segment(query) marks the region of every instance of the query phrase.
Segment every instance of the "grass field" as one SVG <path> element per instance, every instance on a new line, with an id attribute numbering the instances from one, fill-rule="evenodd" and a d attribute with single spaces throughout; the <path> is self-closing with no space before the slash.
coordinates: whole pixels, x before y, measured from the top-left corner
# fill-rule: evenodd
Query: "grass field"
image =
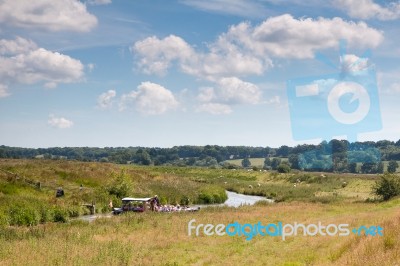
<path id="1" fill-rule="evenodd" d="M 366 202 L 368 198 L 372 199 L 371 189 L 378 177 L 374 175 L 307 173 L 278 174 L 273 172 L 219 169 L 164 167 L 146 167 L 65 161 L 19 160 L 0 160 L 0 168 L 18 174 L 19 178 L 5 173 L 0 173 L 0 265 L 248 265 L 396 265 L 400 260 L 400 198 L 385 202 Z M 219 207 L 205 208 L 196 213 L 135 213 L 108 218 L 99 219 L 92 223 L 76 220 L 63 223 L 53 223 L 52 219 L 42 220 L 44 211 L 49 208 L 53 211 L 45 214 L 55 218 L 58 211 L 64 211 L 67 219 L 87 212 L 81 204 L 96 198 L 99 211 L 109 211 L 106 206 L 110 197 L 105 189 L 121 172 L 132 184 L 131 196 L 150 196 L 156 193 L 165 200 L 172 203 L 186 197 L 197 202 L 206 195 L 217 197 L 220 190 L 228 189 L 248 194 L 264 195 L 275 199 L 278 203 L 270 204 L 262 203 L 257 205 L 238 208 Z M 349 228 L 378 225 L 384 228 L 384 236 L 354 236 L 292 236 L 283 241 L 280 237 L 257 236 L 248 242 L 244 236 L 188 236 L 188 222 L 195 218 L 197 223 L 226 224 L 234 222 L 247 223 L 297 223 L 349 224 Z M 17 226 L 9 223 L 30 216 L 38 218 L 37 226 Z M 61 185 L 65 190 L 66 198 L 55 198 L 55 189 Z M 42 189 L 37 189 L 32 181 L 42 181 Z M 83 184 L 84 189 L 80 191 L 79 184 Z"/>
<path id="2" fill-rule="evenodd" d="M 395 265 L 400 259 L 399 230 L 400 212 L 398 200 L 389 204 L 368 204 L 364 203 L 340 204 L 286 203 L 262 206 L 244 207 L 239 209 L 223 208 L 204 210 L 197 213 L 177 213 L 173 214 L 145 213 L 100 219 L 92 223 L 76 221 L 66 224 L 47 224 L 34 227 L 22 228 L 9 227 L 1 229 L 0 246 L 0 265 L 7 265 L 365 265 Z M 384 237 L 360 236 L 313 236 L 305 236 L 289 237 L 284 241 L 276 237 L 265 237 L 257 236 L 249 242 L 238 236 L 188 236 L 187 225 L 192 218 L 199 223 L 225 224 L 235 221 L 243 223 L 255 223 L 259 221 L 316 223 L 320 221 L 324 223 L 347 223 L 351 226 L 370 225 L 381 225 L 384 229 Z"/>
<path id="3" fill-rule="evenodd" d="M 250 162 L 251 162 L 251 166 L 256 166 L 254 167 L 262 168 L 264 165 L 265 158 L 249 158 Z M 242 159 L 234 159 L 230 160 L 225 161 L 227 162 L 238 166 L 241 166 Z M 289 160 L 286 158 L 282 158 L 276 157 L 280 159 L 281 159 L 282 162 L 287 161 Z M 273 160 L 274 157 L 269 158 L 272 160 Z"/>

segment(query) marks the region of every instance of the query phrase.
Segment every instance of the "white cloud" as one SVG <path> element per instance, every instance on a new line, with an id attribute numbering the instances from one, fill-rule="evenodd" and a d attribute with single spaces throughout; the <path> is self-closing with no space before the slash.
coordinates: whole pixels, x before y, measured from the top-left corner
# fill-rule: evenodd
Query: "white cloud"
<path id="1" fill-rule="evenodd" d="M 386 6 L 382 6 L 376 3 L 372 0 L 334 0 L 333 3 L 337 8 L 345 11 L 349 16 L 353 18 L 366 19 L 371 19 L 375 18 L 381 20 L 394 20 L 400 18 L 400 3 L 393 1 L 387 1 Z"/>
<path id="2" fill-rule="evenodd" d="M 11 40 L 1 39 L 0 42 L 0 55 L 14 55 L 24 53 L 26 53 L 32 50 L 34 50 L 38 48 L 36 44 L 33 41 L 24 39 L 25 38 L 17 37 L 16 36 L 15 40 Z"/>
<path id="3" fill-rule="evenodd" d="M 86 5 L 77 0 L 44 0 L 26 1 L 4 0 L 0 2 L 0 23 L 4 23 L 11 26 L 27 28 L 38 28 L 53 31 L 70 31 L 85 32 L 89 31 L 97 25 L 97 20 L 95 16 L 87 12 Z"/>
<path id="4" fill-rule="evenodd" d="M 232 112 L 232 108 L 228 105 L 219 103 L 205 103 L 200 105 L 199 105 L 197 109 L 195 109 L 199 112 L 206 112 L 215 115 L 225 114 L 229 114 Z"/>
<path id="5" fill-rule="evenodd" d="M 135 106 L 136 110 L 144 114 L 151 115 L 157 115 L 162 114 L 168 111 L 176 108 L 179 104 L 172 92 L 162 86 L 161 85 L 149 82 L 142 82 L 138 87 L 136 91 L 133 91 L 128 94 L 125 94 L 121 97 L 120 108 L 121 111 L 127 108 L 131 104 Z"/>
<path id="6" fill-rule="evenodd" d="M 55 117 L 54 115 L 50 115 L 48 120 L 48 124 L 53 127 L 61 129 L 64 129 L 69 128 L 73 126 L 73 122 L 63 117 Z"/>
<path id="7" fill-rule="evenodd" d="M 393 69 L 393 70 L 386 72 L 378 72 L 377 75 L 378 88 L 379 88 L 381 93 L 392 96 L 394 95 L 398 96 L 400 93 L 400 70 L 398 69 Z"/>
<path id="8" fill-rule="evenodd" d="M 89 72 L 92 72 L 94 70 L 95 66 L 96 65 L 92 63 L 88 63 L 90 64 L 86 64 L 88 65 L 86 66 Z"/>
<path id="9" fill-rule="evenodd" d="M 137 42 L 131 47 L 131 51 L 139 60 L 137 64 L 142 71 L 147 74 L 153 74 L 164 75 L 174 62 L 176 61 L 181 71 L 187 74 L 211 80 L 215 80 L 220 77 L 236 75 L 240 76 L 254 74 L 261 75 L 265 69 L 271 65 L 271 61 L 268 59 L 257 58 L 250 53 L 246 53 L 240 50 L 240 48 L 222 39 L 208 47 L 209 51 L 208 53 L 197 52 L 187 43 L 181 38 L 175 35 L 171 35 L 163 39 L 153 36 Z"/>
<path id="10" fill-rule="evenodd" d="M 55 82 L 48 82 L 44 84 L 44 87 L 49 89 L 53 89 L 57 87 L 57 83 Z"/>
<path id="11" fill-rule="evenodd" d="M 247 82 L 245 82 L 235 77 L 231 77 L 229 78 L 223 78 L 220 80 L 218 82 L 217 96 L 220 101 L 225 102 L 231 104 L 256 104 L 260 102 L 261 96 L 261 92 L 259 88 L 254 84 Z"/>
<path id="12" fill-rule="evenodd" d="M 113 100 L 116 96 L 116 91 L 114 90 L 108 90 L 108 91 L 103 93 L 100 95 L 99 96 L 97 100 L 97 103 L 100 108 L 105 109 L 111 108 L 113 104 Z"/>
<path id="13" fill-rule="evenodd" d="M 181 64 L 185 64 L 189 60 L 195 56 L 196 56 L 194 51 L 183 39 L 175 35 L 171 35 L 161 40 L 154 36 L 145 39 L 137 42 L 131 47 L 131 51 L 140 58 L 138 65 L 145 73 L 150 74 L 157 74 L 161 75 L 165 74 L 167 70 L 171 64 L 174 60 L 179 60 Z"/>
<path id="14" fill-rule="evenodd" d="M 199 91 L 200 91 L 197 97 L 197 99 L 201 102 L 209 102 L 213 100 L 216 96 L 214 90 L 214 88 L 210 87 L 204 87 L 199 89 Z"/>
<path id="15" fill-rule="evenodd" d="M 104 5 L 111 4 L 112 2 L 112 0 L 89 0 L 86 2 L 90 5 Z"/>
<path id="16" fill-rule="evenodd" d="M 371 65 L 369 58 L 362 58 L 352 54 L 346 54 L 342 57 L 340 57 L 340 59 L 342 71 L 346 73 L 351 72 L 361 72 L 368 69 Z"/>
<path id="17" fill-rule="evenodd" d="M 340 40 L 345 39 L 351 47 L 364 48 L 372 48 L 378 46 L 383 40 L 383 34 L 379 31 L 369 27 L 365 22 L 348 22 L 338 17 L 330 19 L 321 17 L 317 19 L 307 18 L 295 19 L 290 15 L 287 14 L 269 18 L 256 27 L 252 27 L 249 22 L 243 22 L 235 26 L 232 26 L 226 34 L 222 35 L 228 42 L 237 44 L 259 56 L 268 56 L 282 58 L 313 58 L 316 51 L 325 49 L 338 47 Z"/>
<path id="18" fill-rule="evenodd" d="M 221 78 L 216 84 L 216 88 L 210 87 L 200 88 L 197 98 L 200 102 L 215 102 L 227 104 L 231 105 L 242 104 L 256 104 L 260 103 L 262 95 L 261 90 L 255 84 L 248 82 L 243 81 L 235 77 Z"/>
<path id="19" fill-rule="evenodd" d="M 10 94 L 8 91 L 8 89 L 6 85 L 0 84 L 0 98 L 3 98 L 9 96 Z"/>
<path id="20" fill-rule="evenodd" d="M 392 83 L 389 88 L 390 93 L 395 94 L 399 94 L 400 92 L 400 82 L 395 82 L 397 83 Z"/>
<path id="21" fill-rule="evenodd" d="M 80 61 L 59 53 L 49 51 L 43 48 L 38 48 L 34 42 L 18 37 L 14 40 L 0 40 L 0 78 L 2 82 L 9 85 L 17 83 L 28 84 L 32 84 L 41 82 L 45 82 L 45 87 L 52 88 L 56 87 L 58 83 L 70 83 L 80 81 L 84 75 L 84 66 Z"/>
<path id="22" fill-rule="evenodd" d="M 281 101 L 280 96 L 276 95 L 274 96 L 265 102 L 268 104 L 272 104 L 279 105 L 281 104 Z"/>
<path id="23" fill-rule="evenodd" d="M 197 109 L 197 111 L 202 112 L 207 112 L 213 114 L 228 114 L 232 112 L 231 106 L 242 104 L 257 104 L 261 102 L 262 94 L 260 89 L 255 84 L 243 81 L 235 77 L 230 77 L 228 78 L 222 78 L 216 82 L 216 88 L 210 87 L 204 87 L 199 89 L 199 93 L 197 97 L 198 101 L 201 103 Z"/>
<path id="24" fill-rule="evenodd" d="M 185 4 L 201 10 L 214 12 L 219 13 L 235 15 L 243 17 L 252 17 L 250 18 L 259 17 L 264 17 L 268 11 L 262 4 L 253 1 L 241 0 L 234 0 L 236 1 L 228 0 L 184 0 L 183 3 Z"/>
<path id="25" fill-rule="evenodd" d="M 295 19 L 289 14 L 269 18 L 254 28 L 248 21 L 233 26 L 225 33 L 221 34 L 214 43 L 208 44 L 205 51 L 200 51 L 187 43 L 182 38 L 172 35 L 162 39 L 153 36 L 137 42 L 131 47 L 131 51 L 138 60 L 137 66 L 146 74 L 164 74 L 175 62 L 183 73 L 209 80 L 216 81 L 224 77 L 234 76 L 241 77 L 251 75 L 260 75 L 273 66 L 271 58 L 313 58 L 316 51 L 338 47 L 340 40 L 345 39 L 350 46 L 362 49 L 377 47 L 383 40 L 383 34 L 379 31 L 369 27 L 365 22 L 347 22 L 340 18 L 329 19 L 325 18 L 312 19 L 308 18 Z"/>

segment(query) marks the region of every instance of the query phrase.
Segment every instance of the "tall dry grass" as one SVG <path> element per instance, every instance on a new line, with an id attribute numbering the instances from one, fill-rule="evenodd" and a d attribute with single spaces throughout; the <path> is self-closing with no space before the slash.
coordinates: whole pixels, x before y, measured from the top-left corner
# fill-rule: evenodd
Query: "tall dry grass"
<path id="1" fill-rule="evenodd" d="M 89 224 L 81 221 L 74 221 L 68 224 L 48 224 L 35 227 L 21 228 L 10 227 L 2 230 L 0 236 L 0 265 L 7 265 L 363 265 L 392 265 L 399 260 L 399 235 L 398 224 L 400 220 L 399 208 L 395 206 L 384 206 L 376 204 L 331 204 L 293 203 L 238 208 L 213 208 L 194 213 L 141 213 L 101 219 Z M 237 221 L 241 223 L 274 222 L 292 223 L 296 221 L 303 223 L 348 223 L 352 226 L 369 225 L 380 225 L 384 227 L 385 233 L 384 237 L 348 236 L 344 237 L 317 236 L 313 237 L 305 236 L 289 237 L 284 241 L 277 237 L 264 237 L 258 236 L 247 242 L 244 237 L 214 236 L 188 236 L 187 226 L 190 219 L 196 219 L 196 223 L 226 224 Z"/>

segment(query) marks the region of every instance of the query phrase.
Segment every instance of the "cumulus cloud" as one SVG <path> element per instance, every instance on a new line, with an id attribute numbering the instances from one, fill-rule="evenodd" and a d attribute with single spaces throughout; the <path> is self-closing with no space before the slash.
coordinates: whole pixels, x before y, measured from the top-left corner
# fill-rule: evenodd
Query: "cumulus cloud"
<path id="1" fill-rule="evenodd" d="M 111 4 L 112 2 L 112 0 L 89 0 L 86 2 L 90 5 L 104 5 Z"/>
<path id="2" fill-rule="evenodd" d="M 232 112 L 232 108 L 228 105 L 219 103 L 203 103 L 198 106 L 196 110 L 199 112 L 206 112 L 214 115 L 229 114 Z"/>
<path id="3" fill-rule="evenodd" d="M 111 108 L 113 104 L 113 101 L 116 96 L 116 91 L 114 90 L 108 90 L 108 91 L 101 94 L 99 96 L 97 100 L 97 103 L 100 108 L 105 109 Z"/>
<path id="4" fill-rule="evenodd" d="M 342 72 L 349 73 L 347 72 L 359 73 L 363 71 L 368 69 L 371 65 L 369 58 L 362 58 L 352 54 L 344 54 L 346 55 L 340 57 Z"/>
<path id="5" fill-rule="evenodd" d="M 259 17 L 264 17 L 267 12 L 266 8 L 261 4 L 256 2 L 244 0 L 234 0 L 236 1 L 228 0 L 184 0 L 182 3 L 204 11 L 207 11 L 219 13 L 235 15 L 243 17 L 252 17 L 250 18 Z"/>
<path id="6" fill-rule="evenodd" d="M 199 89 L 199 93 L 197 97 L 197 99 L 201 102 L 209 102 L 216 98 L 215 92 L 213 87 L 203 87 Z"/>
<path id="7" fill-rule="evenodd" d="M 339 18 L 319 18 L 315 19 L 309 18 L 296 19 L 290 15 L 287 14 L 269 18 L 257 26 L 253 26 L 248 22 L 243 22 L 230 27 L 228 31 L 220 35 L 215 42 L 208 44 L 205 51 L 200 51 L 181 38 L 173 35 L 160 39 L 154 36 L 137 42 L 131 47 L 131 51 L 138 60 L 137 67 L 147 74 L 165 74 L 172 65 L 176 64 L 183 73 L 214 81 L 224 77 L 234 76 L 241 77 L 251 75 L 260 75 L 273 66 L 271 58 L 295 58 L 300 59 L 313 58 L 316 51 L 338 47 L 340 40 L 345 39 L 350 46 L 362 49 L 377 47 L 383 40 L 383 33 L 370 27 L 365 22 L 349 22 Z"/>
<path id="8" fill-rule="evenodd" d="M 360 48 L 373 48 L 379 45 L 383 40 L 383 34 L 379 31 L 369 27 L 365 22 L 348 22 L 340 18 L 334 18 L 330 19 L 321 17 L 316 19 L 308 18 L 295 19 L 289 14 L 269 18 L 257 26 L 253 27 L 247 21 L 231 27 L 227 33 L 221 36 L 230 42 L 235 43 L 251 51 L 255 54 L 261 56 L 270 56 L 280 58 L 296 58 L 300 59 L 309 58 L 313 58 L 316 51 L 325 49 L 338 47 L 340 40 L 345 39 L 350 46 Z"/>
<path id="9" fill-rule="evenodd" d="M 394 20 L 400 18 L 400 3 L 396 1 L 387 1 L 386 6 L 382 6 L 376 3 L 372 0 L 334 0 L 333 3 L 337 8 L 345 11 L 352 18 L 367 19 Z"/>
<path id="10" fill-rule="evenodd" d="M 77 0 L 44 0 L 26 1 L 4 0 L 0 2 L 0 23 L 4 23 L 14 27 L 33 28 L 38 28 L 53 31 L 65 31 L 88 32 L 97 25 L 97 18 L 86 10 L 86 5 Z"/>
<path id="11" fill-rule="evenodd" d="M 261 102 L 262 94 L 260 89 L 255 84 L 248 82 L 242 81 L 241 79 L 234 77 L 227 78 L 222 78 L 216 82 L 216 87 L 204 87 L 199 89 L 199 93 L 197 98 L 200 103 L 196 111 L 203 112 L 207 112 L 213 114 L 228 114 L 232 112 L 231 106 L 242 104 L 257 104 Z"/>
<path id="12" fill-rule="evenodd" d="M 2 98 L 6 97 L 10 95 L 8 91 L 8 89 L 6 85 L 0 84 L 0 98 Z"/>
<path id="13" fill-rule="evenodd" d="M 254 84 L 247 82 L 241 80 L 235 77 L 231 77 L 229 78 L 223 78 L 218 81 L 218 85 L 217 94 L 218 99 L 224 102 L 232 104 L 256 104 L 260 102 L 261 96 L 261 92 L 259 88 Z"/>
<path id="14" fill-rule="evenodd" d="M 147 115 L 159 115 L 176 108 L 179 104 L 175 97 L 171 91 L 158 84 L 153 83 L 149 82 L 142 82 L 137 88 L 137 90 L 133 91 L 128 94 L 125 94 L 121 97 L 120 108 L 121 111 L 126 109 L 130 106 L 133 105 L 137 111 Z"/>
<path id="15" fill-rule="evenodd" d="M 55 128 L 64 129 L 69 128 L 73 126 L 73 122 L 63 117 L 57 117 L 53 115 L 50 115 L 48 120 L 48 124 L 51 126 Z"/>
<path id="16" fill-rule="evenodd" d="M 0 78 L 4 84 L 10 85 L 15 83 L 28 84 L 43 82 L 46 88 L 55 88 L 58 83 L 70 83 L 80 81 L 84 75 L 84 66 L 80 61 L 59 53 L 40 48 L 32 41 L 18 37 L 14 40 L 10 40 L 0 39 Z"/>
<path id="17" fill-rule="evenodd" d="M 210 80 L 215 80 L 220 77 L 227 76 L 236 75 L 240 76 L 254 74 L 260 75 L 267 67 L 271 66 L 271 61 L 267 59 L 258 58 L 250 53 L 242 51 L 235 45 L 227 42 L 223 39 L 209 46 L 209 53 L 198 52 L 181 38 L 175 35 L 171 35 L 163 39 L 153 36 L 137 42 L 131 47 L 131 51 L 138 59 L 137 67 L 147 74 L 153 74 L 164 75 L 171 66 L 176 62 L 181 71 L 187 74 Z"/>
<path id="18" fill-rule="evenodd" d="M 145 73 L 150 74 L 165 74 L 167 70 L 171 64 L 174 60 L 179 60 L 181 64 L 185 64 L 186 61 L 195 56 L 195 52 L 183 39 L 175 35 L 171 35 L 161 40 L 155 36 L 147 38 L 141 41 L 136 42 L 130 49 L 132 52 L 140 58 L 138 65 Z"/>
<path id="19" fill-rule="evenodd" d="M 169 69 L 175 66 L 183 73 L 212 82 L 213 86 L 206 88 L 201 88 L 197 97 L 199 104 L 198 111 L 217 110 L 209 113 L 228 113 L 232 111 L 231 106 L 241 104 L 256 104 L 261 103 L 262 93 L 256 85 L 242 80 L 246 76 L 261 75 L 273 66 L 273 59 L 306 59 L 313 58 L 316 52 L 338 47 L 342 39 L 346 40 L 348 45 L 360 49 L 373 48 L 378 46 L 384 39 L 382 32 L 370 27 L 365 22 L 358 22 L 346 21 L 341 18 L 295 18 L 288 14 L 271 17 L 259 24 L 254 26 L 249 22 L 244 22 L 231 26 L 226 32 L 219 35 L 214 42 L 206 44 L 205 49 L 198 48 L 188 43 L 179 36 L 171 35 L 164 38 L 153 36 L 137 42 L 130 49 L 136 59 L 137 67 L 145 73 L 163 75 L 167 73 Z M 364 66 L 365 61 L 361 60 L 354 64 L 354 55 L 347 55 L 342 58 L 342 66 L 351 71 Z M 272 98 L 270 104 L 280 103 L 280 98 Z"/>

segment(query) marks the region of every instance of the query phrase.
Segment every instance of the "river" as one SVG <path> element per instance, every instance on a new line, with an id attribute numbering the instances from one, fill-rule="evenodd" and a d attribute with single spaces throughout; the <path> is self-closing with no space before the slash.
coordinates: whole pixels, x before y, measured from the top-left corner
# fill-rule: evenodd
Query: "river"
<path id="1" fill-rule="evenodd" d="M 266 199 L 265 197 L 257 196 L 246 195 L 228 191 L 226 191 L 228 198 L 224 203 L 224 205 L 231 207 L 238 207 L 242 205 L 252 205 L 259 201 L 269 201 L 267 202 L 271 203 L 275 202 L 271 199 Z"/>
<path id="2" fill-rule="evenodd" d="M 261 201 L 266 201 L 270 203 L 271 203 L 275 202 L 271 199 L 266 199 L 265 197 L 257 196 L 246 195 L 229 191 L 226 191 L 226 192 L 228 199 L 222 204 L 218 204 L 198 205 L 194 205 L 195 208 L 197 206 L 202 208 L 207 207 L 219 206 L 238 207 L 245 205 L 254 205 L 256 202 Z M 91 222 L 98 218 L 109 218 L 113 216 L 110 212 L 105 214 L 101 214 L 87 215 L 81 216 L 75 219 Z"/>

